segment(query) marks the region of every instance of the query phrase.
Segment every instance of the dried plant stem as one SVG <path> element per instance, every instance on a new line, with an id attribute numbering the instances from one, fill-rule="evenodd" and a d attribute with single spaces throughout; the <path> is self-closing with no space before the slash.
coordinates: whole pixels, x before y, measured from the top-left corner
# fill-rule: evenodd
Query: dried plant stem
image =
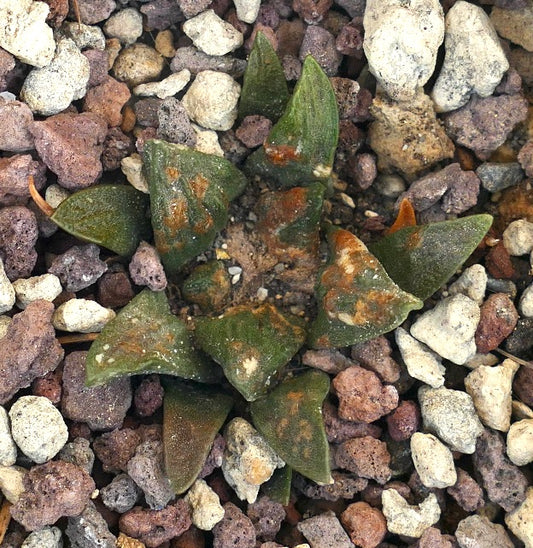
<path id="1" fill-rule="evenodd" d="M 78 0 L 72 0 L 72 2 L 78 25 L 78 31 L 81 27 L 81 16 L 79 7 Z"/>
<path id="2" fill-rule="evenodd" d="M 78 343 L 85 342 L 91 342 L 97 339 L 100 333 L 87 333 L 83 334 L 75 334 L 62 336 L 57 339 L 61 345 Z"/>
<path id="3" fill-rule="evenodd" d="M 0 509 L 0 543 L 2 543 L 9 524 L 11 518 L 10 511 L 11 503 L 5 499 Z"/>
<path id="4" fill-rule="evenodd" d="M 526 367 L 533 368 L 533 362 L 525 360 L 524 360 L 509 353 L 499 348 L 494 349 L 499 353 L 507 358 L 511 359 L 517 363 Z"/>
<path id="5" fill-rule="evenodd" d="M 55 213 L 55 209 L 50 206 L 42 197 L 37 190 L 34 183 L 34 179 L 32 175 L 28 176 L 28 184 L 29 192 L 33 200 L 42 212 L 42 213 L 48 217 L 50 217 Z"/>

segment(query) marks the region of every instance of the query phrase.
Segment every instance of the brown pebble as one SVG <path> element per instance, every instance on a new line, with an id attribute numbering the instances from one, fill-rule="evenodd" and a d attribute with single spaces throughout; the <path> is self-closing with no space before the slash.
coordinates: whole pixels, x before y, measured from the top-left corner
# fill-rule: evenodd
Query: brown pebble
<path id="1" fill-rule="evenodd" d="M 111 127 L 119 126 L 122 121 L 121 109 L 130 98 L 131 94 L 127 85 L 114 79 L 110 76 L 107 76 L 102 83 L 89 89 L 85 97 L 83 105 L 83 110 L 87 112 L 92 112 L 99 115 L 106 120 L 107 124 Z"/>
<path id="2" fill-rule="evenodd" d="M 351 438 L 367 436 L 368 435 L 376 438 L 380 437 L 382 430 L 378 425 L 361 422 L 357 422 L 341 419 L 338 415 L 338 411 L 335 405 L 329 401 L 325 401 L 322 410 L 324 423 L 328 440 L 331 443 L 341 443 Z"/>
<path id="3" fill-rule="evenodd" d="M 352 366 L 338 374 L 332 381 L 333 388 L 339 399 L 339 416 L 346 420 L 365 422 L 370 423 L 387 414 L 398 406 L 398 394 L 395 387 L 391 385 L 383 385 L 376 374 L 357 366 Z"/>
<path id="4" fill-rule="evenodd" d="M 223 519 L 214 526 L 213 531 L 214 538 L 213 543 L 213 548 L 227 548 L 230 546 L 234 548 L 254 548 L 256 543 L 256 533 L 252 522 L 237 506 L 230 502 L 224 504 L 225 515 Z"/>
<path id="5" fill-rule="evenodd" d="M 493 278 L 502 279 L 511 279 L 514 275 L 514 268 L 509 254 L 502 240 L 494 246 L 488 252 L 485 259 L 485 265 L 488 272 Z"/>
<path id="6" fill-rule="evenodd" d="M 135 295 L 133 291 L 131 283 L 126 273 L 121 270 L 116 272 L 106 272 L 98 281 L 98 301 L 102 306 L 110 308 L 117 308 L 125 306 Z"/>
<path id="7" fill-rule="evenodd" d="M 39 191 L 44 186 L 46 179 L 46 167 L 42 162 L 33 160 L 32 156 L 28 154 L 18 154 L 8 157 L 0 158 L 0 206 L 21 205 L 26 205 L 30 197 L 28 185 L 28 178 L 32 176 L 36 187 Z M 2 120 L 0 118 L 0 126 L 3 126 Z"/>
<path id="8" fill-rule="evenodd" d="M 62 373 L 59 367 L 53 371 L 51 371 L 45 375 L 34 380 L 32 384 L 32 395 L 46 397 L 54 404 L 57 405 L 61 401 L 62 389 Z"/>
<path id="9" fill-rule="evenodd" d="M 473 512 L 481 508 L 484 504 L 483 490 L 469 474 L 464 470 L 458 467 L 457 468 L 457 482 L 452 486 L 447 488 L 447 493 L 452 496 L 461 507 L 468 512 Z"/>
<path id="10" fill-rule="evenodd" d="M 126 471 L 128 462 L 135 453 L 136 448 L 141 442 L 141 437 L 138 432 L 129 428 L 124 428 L 115 430 L 103 434 L 94 440 L 93 449 L 98 459 L 102 462 L 103 470 L 109 472 Z"/>
<path id="11" fill-rule="evenodd" d="M 266 117 L 257 115 L 252 115 L 250 116 L 246 116 L 238 128 L 235 133 L 238 139 L 248 148 L 253 148 L 261 145 L 265 140 L 272 126 L 272 122 Z"/>
<path id="12" fill-rule="evenodd" d="M 380 336 L 368 341 L 352 346 L 351 351 L 352 358 L 365 368 L 375 372 L 384 382 L 393 383 L 397 381 L 400 377 L 400 368 L 397 362 L 391 357 L 392 351 L 391 344 L 385 336 Z"/>
<path id="13" fill-rule="evenodd" d="M 415 402 L 404 400 L 400 404 L 391 414 L 386 417 L 389 434 L 394 441 L 401 441 L 409 439 L 419 428 L 421 420 L 420 410 L 418 406 Z"/>
<path id="14" fill-rule="evenodd" d="M 354 438 L 342 443 L 339 447 L 335 455 L 335 459 L 337 466 L 350 471 L 364 478 L 372 479 L 381 484 L 385 483 L 390 479 L 391 471 L 389 466 L 391 461 L 391 456 L 388 451 L 386 443 L 369 436 L 359 438 Z"/>
<path id="15" fill-rule="evenodd" d="M 360 501 L 349 505 L 341 515 L 341 522 L 346 529 L 353 543 L 357 546 L 364 548 L 375 548 L 384 538 L 387 532 L 387 526 L 385 517 L 381 511 L 371 506 L 365 502 Z"/>
<path id="16" fill-rule="evenodd" d="M 135 391 L 134 396 L 134 407 L 137 414 L 141 417 L 147 417 L 153 415 L 161 406 L 163 402 L 164 391 L 159 379 L 159 375 L 152 375 L 145 377 Z"/>
<path id="17" fill-rule="evenodd" d="M 478 352 L 484 354 L 488 353 L 498 347 L 501 342 L 512 332 L 515 327 L 519 317 L 515 307 L 511 299 L 504 293 L 496 293 L 489 296 L 480 308 L 480 321 L 477 328 L 475 336 L 475 340 Z"/>
<path id="18" fill-rule="evenodd" d="M 419 540 L 413 545 L 413 548 L 455 548 L 457 545 L 454 537 L 450 535 L 442 534 L 440 530 L 434 527 L 428 527 L 423 533 Z"/>
<path id="19" fill-rule="evenodd" d="M 171 548 L 205 548 L 206 544 L 204 532 L 200 530 L 193 525 L 186 531 L 177 538 L 171 540 Z"/>
<path id="20" fill-rule="evenodd" d="M 519 369 L 514 378 L 513 385 L 513 392 L 521 401 L 530 407 L 533 407 L 533 368 L 524 366 Z"/>

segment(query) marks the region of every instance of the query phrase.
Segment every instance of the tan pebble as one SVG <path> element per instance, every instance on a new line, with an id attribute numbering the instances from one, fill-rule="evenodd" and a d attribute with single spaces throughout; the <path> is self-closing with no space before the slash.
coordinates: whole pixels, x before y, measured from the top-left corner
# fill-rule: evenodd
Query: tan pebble
<path id="1" fill-rule="evenodd" d="M 174 46 L 174 41 L 173 36 L 171 31 L 167 29 L 159 32 L 156 37 L 155 42 L 155 47 L 158 52 L 166 58 L 170 58 L 174 57 L 176 50 Z"/>

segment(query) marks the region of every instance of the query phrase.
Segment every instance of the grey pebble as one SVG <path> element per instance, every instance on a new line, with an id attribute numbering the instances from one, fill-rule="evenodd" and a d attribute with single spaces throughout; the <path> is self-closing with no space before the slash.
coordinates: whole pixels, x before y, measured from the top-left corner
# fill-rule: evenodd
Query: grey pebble
<path id="1" fill-rule="evenodd" d="M 493 193 L 519 184 L 524 177 L 524 172 L 518 162 L 501 163 L 491 162 L 485 162 L 476 169 L 476 173 L 480 179 L 483 187 L 487 190 Z"/>
<path id="2" fill-rule="evenodd" d="M 70 541 L 71 548 L 116 548 L 116 538 L 109 530 L 107 523 L 91 501 L 90 501 L 82 513 L 78 516 L 68 518 L 66 533 Z"/>
<path id="3" fill-rule="evenodd" d="M 75 464 L 83 468 L 90 476 L 94 463 L 95 457 L 94 453 L 90 447 L 90 442 L 86 438 L 79 437 L 68 443 L 60 450 L 59 457 L 61 460 Z"/>
<path id="4" fill-rule="evenodd" d="M 333 511 L 329 511 L 322 514 L 311 517 L 298 523 L 297 528 L 309 542 L 313 548 L 329 548 L 333 546 L 336 548 L 353 548 L 355 547 Z"/>
<path id="5" fill-rule="evenodd" d="M 131 509 L 140 499 L 142 491 L 128 474 L 119 474 L 106 486 L 100 490 L 100 494 L 103 504 L 109 509 L 116 512 L 124 513 Z"/>

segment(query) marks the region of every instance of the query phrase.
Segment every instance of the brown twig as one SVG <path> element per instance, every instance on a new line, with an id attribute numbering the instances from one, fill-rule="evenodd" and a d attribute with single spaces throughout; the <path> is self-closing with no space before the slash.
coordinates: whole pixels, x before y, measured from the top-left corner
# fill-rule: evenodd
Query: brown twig
<path id="1" fill-rule="evenodd" d="M 36 189 L 33 176 L 29 174 L 28 179 L 28 184 L 29 192 L 33 200 L 38 207 L 42 212 L 42 213 L 48 217 L 50 217 L 55 213 L 55 209 L 50 206 L 42 197 Z"/>
<path id="2" fill-rule="evenodd" d="M 78 25 L 78 30 L 81 30 L 81 16 L 79 7 L 78 0 L 72 0 L 72 2 L 77 21 Z"/>
<path id="3" fill-rule="evenodd" d="M 9 524 L 11 518 L 10 511 L 11 503 L 5 499 L 0 509 L 0 544 L 2 543 Z"/>
<path id="4" fill-rule="evenodd" d="M 97 339 L 100 333 L 89 333 L 83 334 L 79 333 L 81 334 L 76 334 L 61 336 L 57 338 L 58 342 L 62 345 L 69 344 L 85 342 L 91 342 Z"/>
<path id="5" fill-rule="evenodd" d="M 494 350 L 507 358 L 511 359 L 517 363 L 524 366 L 529 368 L 533 368 L 533 362 L 522 359 L 511 354 L 506 351 L 499 348 L 497 348 Z"/>

